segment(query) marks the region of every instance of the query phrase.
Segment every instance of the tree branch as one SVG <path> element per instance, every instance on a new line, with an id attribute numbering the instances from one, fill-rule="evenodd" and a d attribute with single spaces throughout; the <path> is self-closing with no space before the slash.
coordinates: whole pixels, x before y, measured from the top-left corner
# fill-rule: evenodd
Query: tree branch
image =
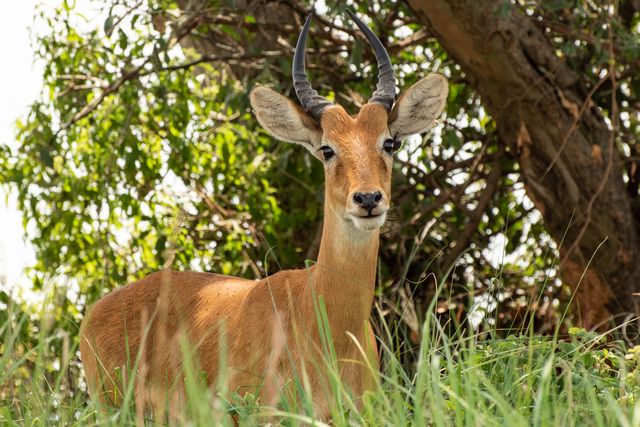
<path id="1" fill-rule="evenodd" d="M 486 179 L 486 184 L 485 188 L 478 199 L 478 204 L 469 217 L 469 221 L 465 227 L 456 239 L 452 248 L 450 247 L 443 260 L 444 271 L 448 271 L 462 253 L 468 246 L 473 235 L 477 229 L 482 217 L 497 190 L 502 174 L 502 169 L 500 160 L 493 162 L 491 171 Z"/>

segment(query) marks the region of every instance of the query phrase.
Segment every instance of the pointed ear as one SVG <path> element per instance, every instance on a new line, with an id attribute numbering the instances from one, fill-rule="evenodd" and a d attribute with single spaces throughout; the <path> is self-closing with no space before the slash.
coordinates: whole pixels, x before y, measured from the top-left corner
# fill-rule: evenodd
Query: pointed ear
<path id="1" fill-rule="evenodd" d="M 400 141 L 411 135 L 420 133 L 425 131 L 431 127 L 444 108 L 448 92 L 448 84 L 446 78 L 439 74 L 430 74 L 419 81 L 404 92 L 393 108 L 389 116 L 389 130 L 392 137 L 397 140 Z"/>
<path id="2" fill-rule="evenodd" d="M 250 101 L 257 119 L 264 129 L 274 137 L 281 140 L 300 144 L 313 151 L 319 146 L 322 136 L 322 130 L 315 120 L 300 107 L 285 97 L 265 86 L 256 85 L 250 93 Z"/>

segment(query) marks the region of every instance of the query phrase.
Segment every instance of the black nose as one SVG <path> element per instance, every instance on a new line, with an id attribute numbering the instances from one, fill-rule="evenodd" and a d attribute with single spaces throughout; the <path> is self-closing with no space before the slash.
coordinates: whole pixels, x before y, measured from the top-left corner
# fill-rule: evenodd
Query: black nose
<path id="1" fill-rule="evenodd" d="M 383 197 L 381 191 L 376 191 L 374 192 L 357 192 L 353 195 L 353 199 L 355 203 L 370 213 L 378 204 Z"/>

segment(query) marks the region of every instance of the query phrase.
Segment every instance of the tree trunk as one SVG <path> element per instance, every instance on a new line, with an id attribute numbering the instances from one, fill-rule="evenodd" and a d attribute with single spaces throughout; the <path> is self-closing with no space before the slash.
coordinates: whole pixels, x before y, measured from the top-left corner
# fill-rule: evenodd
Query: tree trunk
<path id="1" fill-rule="evenodd" d="M 563 280 L 575 290 L 574 306 L 578 321 L 588 329 L 606 329 L 611 319 L 619 326 L 630 313 L 638 313 L 636 292 L 640 287 L 640 238 L 631 203 L 623 182 L 623 165 L 611 131 L 597 106 L 589 105 L 589 96 L 575 73 L 555 53 L 555 48 L 531 19 L 515 6 L 504 12 L 503 3 L 492 0 L 406 0 L 421 21 L 430 28 L 450 55 L 460 64 L 472 85 L 482 97 L 484 105 L 496 121 L 501 138 L 518 160 L 527 193 L 542 214 L 548 231 L 559 247 L 561 256 L 560 270 Z M 582 105 L 588 106 L 580 115 Z"/>

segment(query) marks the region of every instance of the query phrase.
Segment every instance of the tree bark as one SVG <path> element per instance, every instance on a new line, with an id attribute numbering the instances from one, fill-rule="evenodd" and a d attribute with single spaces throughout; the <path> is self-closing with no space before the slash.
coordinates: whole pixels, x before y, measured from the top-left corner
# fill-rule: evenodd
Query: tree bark
<path id="1" fill-rule="evenodd" d="M 623 165 L 612 133 L 598 107 L 590 104 L 589 95 L 574 72 L 555 53 L 555 48 L 533 21 L 515 5 L 507 11 L 500 10 L 504 3 L 491 0 L 407 0 L 408 4 L 422 22 L 431 29 L 445 49 L 461 66 L 489 112 L 496 121 L 501 138 L 518 160 L 527 193 L 542 214 L 548 231 L 559 247 L 561 256 L 560 270 L 563 279 L 575 291 L 574 306 L 578 320 L 585 328 L 605 330 L 612 320 L 619 326 L 631 313 L 638 314 L 636 293 L 640 287 L 640 238 L 631 203 L 623 181 Z"/>

